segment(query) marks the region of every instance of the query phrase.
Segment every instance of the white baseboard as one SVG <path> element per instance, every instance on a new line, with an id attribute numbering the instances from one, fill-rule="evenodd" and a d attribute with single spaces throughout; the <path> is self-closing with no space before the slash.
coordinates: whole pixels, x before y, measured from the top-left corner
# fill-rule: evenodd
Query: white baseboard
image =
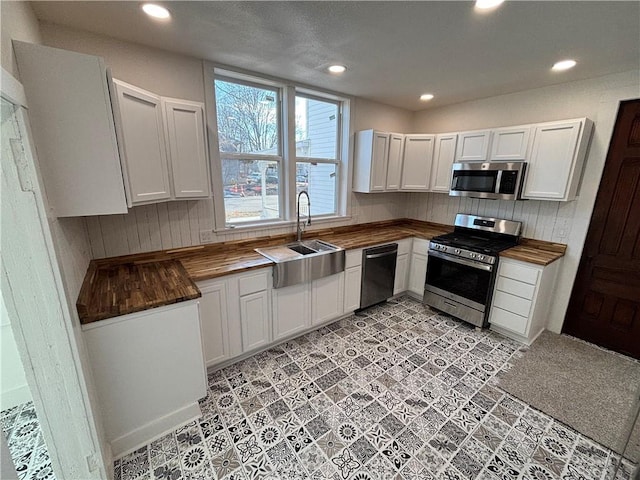
<path id="1" fill-rule="evenodd" d="M 121 457 L 163 436 L 179 427 L 192 421 L 202 416 L 198 402 L 194 402 L 161 418 L 157 419 L 110 442 L 111 447 L 114 459 Z"/>
<path id="2" fill-rule="evenodd" d="M 32 396 L 29 388 L 27 384 L 11 389 L 7 391 L 3 391 L 0 396 L 0 410 L 4 411 L 5 410 L 32 400 Z"/>

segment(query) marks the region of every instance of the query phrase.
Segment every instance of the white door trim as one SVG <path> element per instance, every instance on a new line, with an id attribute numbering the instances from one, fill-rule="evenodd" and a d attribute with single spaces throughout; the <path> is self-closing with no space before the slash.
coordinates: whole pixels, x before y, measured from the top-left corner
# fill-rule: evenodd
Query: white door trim
<path id="1" fill-rule="evenodd" d="M 55 474 L 59 478 L 105 479 L 112 474 L 106 466 L 110 460 L 110 453 L 100 438 L 80 361 L 79 348 L 73 329 L 73 318 L 70 312 L 49 222 L 35 151 L 30 135 L 25 99 L 21 84 L 2 68 L 0 91 L 2 98 L 17 106 L 15 114 L 18 141 L 10 141 L 13 155 L 2 155 L 2 225 L 1 272 L 2 294 L 9 316 L 20 356 Z"/>

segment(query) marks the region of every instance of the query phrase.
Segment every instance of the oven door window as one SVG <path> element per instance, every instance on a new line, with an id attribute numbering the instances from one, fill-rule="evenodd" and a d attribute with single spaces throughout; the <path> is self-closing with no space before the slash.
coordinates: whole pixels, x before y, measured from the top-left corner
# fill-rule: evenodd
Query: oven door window
<path id="1" fill-rule="evenodd" d="M 498 172 L 497 170 L 486 170 L 481 171 L 453 171 L 452 190 L 457 191 L 482 192 L 491 193 L 495 192 L 497 180 Z"/>
<path id="2" fill-rule="evenodd" d="M 456 263 L 437 257 L 429 256 L 426 283 L 429 285 L 454 294 L 483 305 L 487 303 L 488 296 L 491 285 L 492 273 L 465 265 Z"/>

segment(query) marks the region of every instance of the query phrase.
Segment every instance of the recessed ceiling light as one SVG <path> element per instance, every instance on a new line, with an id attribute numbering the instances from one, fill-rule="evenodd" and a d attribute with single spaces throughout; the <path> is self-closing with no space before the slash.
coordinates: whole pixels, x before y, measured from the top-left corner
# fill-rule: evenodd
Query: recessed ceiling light
<path id="1" fill-rule="evenodd" d="M 502 4 L 505 0 L 476 0 L 475 7 L 476 9 L 481 10 L 486 10 L 495 8 Z"/>
<path id="2" fill-rule="evenodd" d="M 553 72 L 554 71 L 562 71 L 567 70 L 574 67 L 577 63 L 576 61 L 571 59 L 566 59 L 568 60 L 563 60 L 555 63 L 552 67 Z"/>
<path id="3" fill-rule="evenodd" d="M 170 14 L 167 9 L 159 5 L 150 3 L 147 3 L 142 6 L 143 11 L 148 15 L 154 18 L 161 19 L 166 19 L 170 18 Z"/>
<path id="4" fill-rule="evenodd" d="M 434 95 L 432 94 L 424 94 L 420 96 L 420 100 L 423 101 L 428 101 L 434 98 Z"/>
<path id="5" fill-rule="evenodd" d="M 328 67 L 328 71 L 332 73 L 339 74 L 345 72 L 347 68 L 343 65 L 332 65 Z"/>

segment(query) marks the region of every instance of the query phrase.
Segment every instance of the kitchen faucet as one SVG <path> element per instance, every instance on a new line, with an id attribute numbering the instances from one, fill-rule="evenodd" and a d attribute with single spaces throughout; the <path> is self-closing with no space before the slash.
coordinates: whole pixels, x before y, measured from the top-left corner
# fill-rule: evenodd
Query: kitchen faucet
<path id="1" fill-rule="evenodd" d="M 298 194 L 297 199 L 297 235 L 296 239 L 298 242 L 301 241 L 304 228 L 305 227 L 301 228 L 300 221 L 300 198 L 303 194 L 307 197 L 308 209 L 306 225 L 311 225 L 310 204 L 310 199 L 307 191 L 303 190 Z"/>

